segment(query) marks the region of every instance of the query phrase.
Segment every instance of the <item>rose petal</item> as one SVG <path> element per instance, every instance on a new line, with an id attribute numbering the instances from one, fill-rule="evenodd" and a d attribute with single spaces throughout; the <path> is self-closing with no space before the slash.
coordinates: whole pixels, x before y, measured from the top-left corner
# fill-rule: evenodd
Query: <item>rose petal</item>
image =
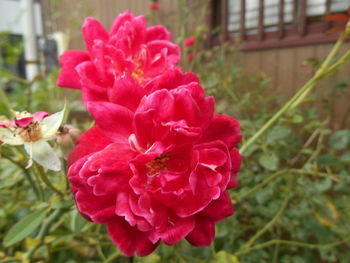
<path id="1" fill-rule="evenodd" d="M 215 235 L 215 225 L 212 223 L 202 219 L 203 218 L 197 217 L 196 220 L 195 226 L 192 232 L 188 234 L 186 238 L 192 245 L 197 246 L 209 246 L 214 239 Z"/>
<path id="2" fill-rule="evenodd" d="M 84 23 L 82 27 L 82 31 L 84 38 L 85 44 L 88 50 L 91 51 L 96 40 L 100 40 L 106 43 L 108 39 L 108 33 L 99 21 L 94 18 L 90 17 L 86 18 L 85 17 Z"/>
<path id="3" fill-rule="evenodd" d="M 25 118 L 15 119 L 15 122 L 16 126 L 21 127 L 26 127 L 33 121 L 34 117 L 23 117 Z"/>
<path id="4" fill-rule="evenodd" d="M 107 226 L 108 232 L 112 240 L 119 248 L 125 255 L 131 257 L 135 252 L 139 256 L 146 256 L 154 251 L 158 244 L 151 243 L 147 237 L 147 234 L 138 230 L 134 227 L 131 227 L 125 220 L 120 217 L 117 217 L 109 222 L 108 222 Z"/>
<path id="5" fill-rule="evenodd" d="M 221 194 L 221 195 L 217 200 L 213 200 L 204 210 L 199 213 L 200 216 L 207 219 L 208 220 L 215 223 L 221 221 L 226 218 L 233 215 L 234 211 L 232 203 L 230 196 L 227 191 L 226 191 Z"/>
<path id="6" fill-rule="evenodd" d="M 77 65 L 78 65 L 83 62 L 87 61 L 91 58 L 87 52 L 78 50 L 68 50 L 64 52 L 64 53 L 60 58 L 59 62 L 61 67 L 61 70 L 57 80 L 57 85 L 61 87 L 76 89 L 80 89 L 81 87 L 80 79 L 75 69 Z"/>
<path id="7" fill-rule="evenodd" d="M 240 128 L 238 121 L 231 117 L 223 115 L 214 115 L 214 117 L 210 124 L 208 128 L 203 135 L 201 142 L 207 142 L 211 141 L 220 140 L 227 144 L 228 148 L 230 149 L 235 146 L 240 142 L 242 138 L 242 134 L 239 134 Z"/>
<path id="8" fill-rule="evenodd" d="M 155 40 L 171 40 L 171 34 L 166 28 L 166 27 L 160 25 L 156 25 L 154 26 L 148 27 L 146 30 L 146 40 L 147 42 Z"/>
<path id="9" fill-rule="evenodd" d="M 113 88 L 108 90 L 108 94 L 109 100 L 113 103 L 121 105 L 133 111 L 135 111 L 139 104 L 141 99 L 145 94 L 145 92 L 143 88 L 130 76 L 128 74 L 117 79 L 114 84 Z"/>
<path id="10" fill-rule="evenodd" d="M 126 108 L 117 104 L 114 104 L 106 102 L 88 102 L 87 107 L 93 116 L 97 124 L 105 134 L 115 142 L 127 143 L 129 137 L 132 132 L 132 126 L 133 112 Z"/>
<path id="11" fill-rule="evenodd" d="M 77 141 L 77 145 L 70 154 L 68 160 L 68 165 L 71 166 L 74 162 L 91 153 L 97 152 L 97 151 L 101 150 L 111 143 L 112 143 L 111 139 L 105 136 L 103 132 L 96 126 L 94 126 L 86 132 L 79 137 Z"/>

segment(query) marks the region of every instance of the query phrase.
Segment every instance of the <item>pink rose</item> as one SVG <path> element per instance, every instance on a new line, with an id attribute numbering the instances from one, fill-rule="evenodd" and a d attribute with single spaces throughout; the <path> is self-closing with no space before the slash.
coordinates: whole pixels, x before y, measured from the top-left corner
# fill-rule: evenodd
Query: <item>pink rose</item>
<path id="1" fill-rule="evenodd" d="M 125 11 L 113 23 L 109 32 L 95 18 L 86 18 L 84 23 L 82 29 L 87 51 L 75 50 L 68 50 L 60 58 L 61 71 L 57 83 L 61 87 L 77 89 L 82 89 L 84 101 L 108 101 L 108 93 L 117 88 L 119 82 L 124 82 L 131 81 L 136 83 L 141 86 L 166 71 L 174 67 L 179 61 L 180 52 L 178 46 L 170 42 L 171 35 L 164 26 L 156 26 L 146 27 L 146 22 L 143 16 L 136 17 L 129 11 Z"/>
<path id="2" fill-rule="evenodd" d="M 235 179 L 240 166 L 241 157 L 235 146 L 240 142 L 239 123 L 231 117 L 220 115 L 214 115 L 214 98 L 204 96 L 204 91 L 194 76 L 174 71 L 167 77 L 159 78 L 148 86 L 152 93 L 144 95 L 137 106 L 133 106 L 131 101 L 119 105 L 108 102 L 90 102 L 86 104 L 97 124 L 81 136 L 76 147 L 72 152 L 69 159 L 69 178 L 79 211 L 89 220 L 101 224 L 106 224 L 110 237 L 125 255 L 130 256 L 135 253 L 141 256 L 149 255 L 161 241 L 168 245 L 172 245 L 185 238 L 195 246 L 209 245 L 215 237 L 215 223 L 233 214 L 233 207 L 227 190 L 238 185 Z"/>
<path id="3" fill-rule="evenodd" d="M 192 36 L 187 38 L 186 38 L 183 43 L 184 46 L 186 47 L 190 47 L 194 45 L 196 41 L 196 38 Z"/>

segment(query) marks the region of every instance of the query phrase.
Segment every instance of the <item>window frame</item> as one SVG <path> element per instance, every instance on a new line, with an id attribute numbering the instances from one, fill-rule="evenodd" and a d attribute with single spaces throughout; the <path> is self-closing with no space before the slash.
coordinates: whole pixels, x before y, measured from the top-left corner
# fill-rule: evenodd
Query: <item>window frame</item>
<path id="1" fill-rule="evenodd" d="M 321 20 L 322 16 L 318 17 L 318 21 L 313 21 L 315 17 L 312 16 L 308 17 L 306 13 L 307 7 L 307 0 L 300 0 L 300 16 L 297 24 L 287 28 L 284 22 L 284 0 L 278 0 L 278 23 L 276 26 L 277 30 L 269 32 L 265 32 L 264 19 L 264 0 L 259 0 L 257 34 L 247 34 L 245 27 L 245 16 L 241 13 L 245 14 L 245 0 L 240 0 L 240 4 L 241 8 L 239 36 L 232 36 L 228 30 L 229 8 L 229 0 L 212 0 L 212 21 L 220 21 L 220 23 L 211 23 L 211 27 L 215 29 L 216 25 L 221 27 L 221 36 L 216 35 L 212 36 L 212 43 L 217 43 L 220 41 L 228 41 L 239 45 L 240 49 L 244 51 L 253 50 L 259 50 L 275 48 L 279 48 L 300 46 L 327 43 L 333 42 L 337 40 L 339 33 L 325 33 L 335 24 Z M 331 15 L 331 0 L 327 0 L 325 4 L 326 11 L 324 16 Z M 217 9 L 221 9 L 219 13 L 220 17 L 214 17 L 218 15 Z"/>

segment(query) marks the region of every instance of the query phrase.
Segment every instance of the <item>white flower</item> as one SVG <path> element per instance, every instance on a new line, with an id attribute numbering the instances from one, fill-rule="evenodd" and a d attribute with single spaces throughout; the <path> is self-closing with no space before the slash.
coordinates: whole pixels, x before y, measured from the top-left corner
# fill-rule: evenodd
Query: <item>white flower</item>
<path id="1" fill-rule="evenodd" d="M 30 158 L 27 168 L 31 166 L 33 160 L 45 168 L 55 171 L 61 171 L 61 163 L 58 157 L 47 141 L 54 138 L 63 120 L 65 113 L 65 108 L 61 111 L 51 115 L 45 112 L 38 112 L 34 114 L 31 114 L 27 112 L 15 112 L 15 118 L 13 121 L 3 122 L 0 126 L 0 140 L 3 144 L 16 145 L 23 145 Z"/>

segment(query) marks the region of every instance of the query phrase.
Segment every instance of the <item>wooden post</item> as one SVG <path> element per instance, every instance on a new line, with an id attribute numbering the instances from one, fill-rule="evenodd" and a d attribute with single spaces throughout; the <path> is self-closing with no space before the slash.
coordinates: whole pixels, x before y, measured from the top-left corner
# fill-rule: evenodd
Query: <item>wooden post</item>
<path id="1" fill-rule="evenodd" d="M 307 4 L 307 0 L 301 0 L 300 3 L 301 3 L 299 12 L 299 16 L 298 27 L 299 34 L 302 38 L 306 33 L 306 20 Z"/>
<path id="2" fill-rule="evenodd" d="M 222 35 L 223 41 L 229 40 L 227 39 L 229 38 L 228 25 L 229 11 L 228 4 L 228 0 L 223 0 L 222 3 L 222 8 L 221 13 L 223 14 L 222 17 L 221 25 L 222 29 Z"/>
<path id="3" fill-rule="evenodd" d="M 258 37 L 261 42 L 264 38 L 264 0 L 259 0 L 259 7 L 258 24 Z"/>
<path id="4" fill-rule="evenodd" d="M 325 15 L 327 16 L 331 14 L 331 0 L 326 0 L 325 7 L 326 7 L 326 11 Z M 331 22 L 326 22 L 326 26 L 328 30 L 331 26 Z"/>
<path id="5" fill-rule="evenodd" d="M 285 4 L 284 0 L 279 0 L 278 13 L 278 36 L 281 40 L 284 36 L 284 10 Z"/>
<path id="6" fill-rule="evenodd" d="M 243 40 L 247 39 L 246 38 L 245 21 L 245 14 L 246 10 L 245 5 L 245 0 L 240 0 L 240 4 L 241 8 L 240 13 L 240 38 Z"/>

